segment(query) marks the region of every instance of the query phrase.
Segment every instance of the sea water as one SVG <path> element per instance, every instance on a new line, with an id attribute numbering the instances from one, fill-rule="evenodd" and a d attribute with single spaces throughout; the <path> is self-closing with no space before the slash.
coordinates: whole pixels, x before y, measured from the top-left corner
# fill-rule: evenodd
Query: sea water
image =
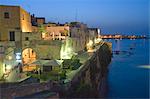
<path id="1" fill-rule="evenodd" d="M 131 40 L 127 39 L 119 40 L 112 39 L 110 40 L 106 40 L 113 43 L 112 44 L 113 55 L 111 64 L 109 65 L 108 80 L 108 90 L 107 99 L 114 98 L 114 99 L 119 98 L 148 98 L 149 96 L 149 82 L 150 78 L 149 71 L 150 73 L 149 56 L 149 40 L 147 39 L 141 39 Z M 117 50 L 120 53 L 116 53 Z"/>

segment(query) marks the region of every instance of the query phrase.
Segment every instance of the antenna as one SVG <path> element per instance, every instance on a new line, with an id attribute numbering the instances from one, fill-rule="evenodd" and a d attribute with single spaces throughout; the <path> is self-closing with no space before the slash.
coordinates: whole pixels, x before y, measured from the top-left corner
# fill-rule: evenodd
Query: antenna
<path id="1" fill-rule="evenodd" d="M 78 12 L 77 7 L 76 9 L 75 18 L 75 22 L 77 22 Z"/>

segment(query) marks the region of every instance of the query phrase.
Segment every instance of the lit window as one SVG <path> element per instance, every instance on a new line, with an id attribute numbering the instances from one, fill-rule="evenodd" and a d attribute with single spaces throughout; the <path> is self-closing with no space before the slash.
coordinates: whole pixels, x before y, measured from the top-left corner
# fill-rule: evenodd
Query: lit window
<path id="1" fill-rule="evenodd" d="M 46 33 L 42 33 L 42 38 L 46 38 Z"/>
<path id="2" fill-rule="evenodd" d="M 4 18 L 9 18 L 9 13 L 7 12 L 4 13 Z"/>

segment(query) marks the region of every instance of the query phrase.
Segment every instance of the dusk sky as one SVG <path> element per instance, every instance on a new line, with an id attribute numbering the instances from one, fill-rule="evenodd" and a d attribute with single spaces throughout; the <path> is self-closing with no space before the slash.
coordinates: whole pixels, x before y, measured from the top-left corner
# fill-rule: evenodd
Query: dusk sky
<path id="1" fill-rule="evenodd" d="M 26 10 L 32 14 L 34 13 L 36 16 L 41 17 L 45 17 L 47 22 L 51 21 L 52 22 L 58 22 L 62 23 L 66 22 L 75 21 L 77 15 L 77 21 L 83 22 L 87 24 L 88 24 L 89 27 L 94 27 L 101 28 L 103 33 L 106 34 L 122 33 L 123 34 L 145 34 L 149 32 L 148 27 L 149 22 L 148 17 L 149 19 L 148 12 L 149 0 L 0 0 L 0 4 L 5 5 L 19 5 Z"/>

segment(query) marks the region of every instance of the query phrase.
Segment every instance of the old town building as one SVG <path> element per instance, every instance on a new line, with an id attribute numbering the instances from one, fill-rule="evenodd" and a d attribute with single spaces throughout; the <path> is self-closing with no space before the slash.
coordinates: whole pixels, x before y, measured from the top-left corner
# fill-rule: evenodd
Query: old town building
<path id="1" fill-rule="evenodd" d="M 57 59 L 55 60 L 69 59 L 74 55 L 81 52 L 85 50 L 88 43 L 92 40 L 97 37 L 98 33 L 96 29 L 89 29 L 86 24 L 85 24 L 78 22 L 73 22 L 65 24 L 53 23 L 47 23 L 45 22 L 45 18 L 41 17 L 36 17 L 33 15 L 31 15 L 26 11 L 19 6 L 10 6 L 0 5 L 0 78 L 4 76 L 4 74 L 7 74 L 17 66 L 22 65 L 23 67 L 23 71 L 31 71 L 37 69 L 36 64 L 33 64 L 34 62 L 42 60 L 46 60 Z M 14 79 L 15 75 L 12 78 Z"/>
<path id="2" fill-rule="evenodd" d="M 0 40 L 3 41 L 20 41 L 21 37 L 21 33 L 24 32 L 32 32 L 31 18 L 29 13 L 27 12 L 19 6 L 8 6 L 0 5 L 0 17 L 1 15 L 0 20 Z"/>

